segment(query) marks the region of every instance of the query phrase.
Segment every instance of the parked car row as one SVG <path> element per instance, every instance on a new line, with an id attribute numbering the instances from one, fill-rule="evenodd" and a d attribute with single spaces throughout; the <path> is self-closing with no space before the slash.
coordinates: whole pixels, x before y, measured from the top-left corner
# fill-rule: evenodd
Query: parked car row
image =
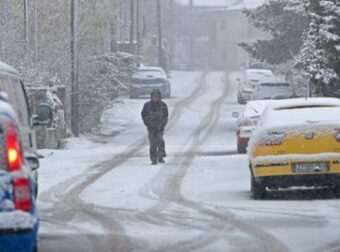
<path id="1" fill-rule="evenodd" d="M 238 143 L 240 152 L 244 153 L 249 140 L 248 149 L 249 165 L 251 176 L 251 190 L 253 198 L 258 199 L 264 198 L 268 190 L 276 190 L 281 188 L 298 187 L 317 187 L 321 186 L 331 188 L 336 196 L 340 196 L 340 99 L 330 98 L 297 98 L 293 99 L 271 100 L 249 102 L 243 113 L 239 114 L 234 113 L 234 117 L 238 115 L 237 128 Z"/>
<path id="2" fill-rule="evenodd" d="M 271 70 L 265 69 L 246 69 L 242 74 L 240 78 L 237 79 L 238 85 L 238 92 L 237 99 L 240 104 L 245 104 L 251 100 L 258 100 L 285 99 L 295 97 L 294 92 L 292 87 L 290 83 L 283 81 L 279 76 L 275 76 Z"/>
<path id="3" fill-rule="evenodd" d="M 257 124 L 264 110 L 270 101 L 266 100 L 260 100 L 256 101 L 252 101 L 248 102 L 245 108 L 242 113 L 236 112 L 233 113 L 233 117 L 237 119 L 236 131 L 237 139 L 237 149 L 238 153 L 246 153 L 247 151 L 248 143 L 251 136 L 256 127 Z"/>
<path id="4" fill-rule="evenodd" d="M 39 107 L 39 111 L 38 115 L 32 115 L 29 108 L 23 83 L 20 79 L 16 70 L 0 61 L 0 250 L 3 252 L 29 252 L 37 250 L 37 235 L 39 224 L 36 202 L 38 183 L 38 175 L 39 161 L 37 157 L 34 130 L 35 125 L 50 124 L 52 112 L 50 107 L 43 104 Z"/>

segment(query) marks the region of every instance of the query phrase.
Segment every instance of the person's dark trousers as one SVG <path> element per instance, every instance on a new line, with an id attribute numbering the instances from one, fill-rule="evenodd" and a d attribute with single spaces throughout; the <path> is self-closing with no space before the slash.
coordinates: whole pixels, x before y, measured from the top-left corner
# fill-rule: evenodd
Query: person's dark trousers
<path id="1" fill-rule="evenodd" d="M 165 142 L 163 138 L 164 132 L 165 131 L 159 130 L 150 130 L 149 132 L 150 152 L 150 157 L 151 161 L 157 161 L 160 159 L 165 157 L 166 156 L 165 147 Z"/>

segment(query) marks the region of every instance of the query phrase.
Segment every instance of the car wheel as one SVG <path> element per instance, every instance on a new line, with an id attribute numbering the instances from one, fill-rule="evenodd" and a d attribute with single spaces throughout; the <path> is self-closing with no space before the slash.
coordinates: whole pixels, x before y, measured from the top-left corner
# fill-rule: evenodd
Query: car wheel
<path id="1" fill-rule="evenodd" d="M 238 144 L 237 147 L 237 151 L 239 154 L 243 154 L 247 153 L 247 147 L 243 145 Z"/>
<path id="2" fill-rule="evenodd" d="M 336 198 L 340 198 L 340 186 L 335 186 L 333 189 L 334 195 L 335 193 Z"/>
<path id="3" fill-rule="evenodd" d="M 251 176 L 251 188 L 252 198 L 257 200 L 258 199 L 264 199 L 266 195 L 266 187 L 260 183 L 256 182 L 253 176 Z"/>
<path id="4" fill-rule="evenodd" d="M 37 199 L 38 195 L 38 186 L 39 188 L 38 184 L 36 184 L 35 189 L 34 196 L 35 194 L 35 199 Z"/>

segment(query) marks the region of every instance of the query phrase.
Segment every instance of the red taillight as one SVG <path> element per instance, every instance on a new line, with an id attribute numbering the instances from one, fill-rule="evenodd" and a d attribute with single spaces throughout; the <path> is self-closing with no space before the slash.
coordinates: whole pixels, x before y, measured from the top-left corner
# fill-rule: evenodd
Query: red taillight
<path id="1" fill-rule="evenodd" d="M 22 166 L 23 163 L 22 156 L 21 148 L 17 133 L 17 131 L 14 125 L 13 124 L 9 124 L 7 128 L 7 137 L 6 141 L 7 149 L 7 161 L 8 167 L 10 171 L 15 171 L 19 170 Z"/>
<path id="2" fill-rule="evenodd" d="M 13 186 L 14 202 L 16 211 L 17 210 L 27 211 L 31 211 L 32 207 L 31 191 L 30 182 L 29 180 L 25 178 L 20 178 L 22 179 L 18 179 L 14 180 Z"/>
<path id="3" fill-rule="evenodd" d="M 284 141 L 286 135 L 284 132 L 274 131 L 270 131 L 272 132 L 267 132 L 262 135 L 260 141 L 259 140 L 259 145 L 271 146 L 276 145 L 281 145 Z"/>

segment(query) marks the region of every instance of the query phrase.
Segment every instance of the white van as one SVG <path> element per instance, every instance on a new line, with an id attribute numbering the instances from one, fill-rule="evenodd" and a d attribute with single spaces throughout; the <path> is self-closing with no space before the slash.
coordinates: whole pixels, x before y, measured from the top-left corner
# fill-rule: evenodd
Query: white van
<path id="1" fill-rule="evenodd" d="M 275 82 L 275 78 L 273 73 L 271 70 L 265 69 L 246 69 L 243 73 L 241 77 L 238 81 L 238 102 L 241 104 L 245 104 L 249 99 L 250 101 L 255 86 L 259 84 L 264 83 Z"/>

